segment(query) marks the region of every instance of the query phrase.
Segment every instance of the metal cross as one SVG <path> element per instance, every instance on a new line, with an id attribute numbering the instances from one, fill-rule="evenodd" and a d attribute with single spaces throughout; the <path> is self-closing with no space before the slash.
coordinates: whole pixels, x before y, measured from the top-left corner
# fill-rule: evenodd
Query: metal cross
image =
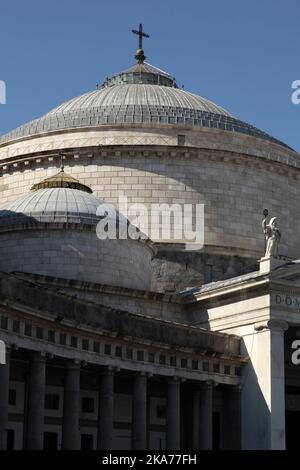
<path id="1" fill-rule="evenodd" d="M 143 26 L 141 23 L 139 26 L 139 30 L 132 30 L 132 33 L 137 34 L 139 37 L 139 41 L 138 48 L 140 49 L 144 48 L 142 46 L 142 39 L 143 37 L 147 38 L 151 37 L 148 34 L 143 31 Z"/>

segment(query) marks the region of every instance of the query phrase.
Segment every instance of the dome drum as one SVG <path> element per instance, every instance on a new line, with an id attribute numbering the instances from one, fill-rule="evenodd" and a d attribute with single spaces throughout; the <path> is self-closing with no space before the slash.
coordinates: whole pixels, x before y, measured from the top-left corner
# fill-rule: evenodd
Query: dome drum
<path id="1" fill-rule="evenodd" d="M 131 240 L 98 240 L 95 232 L 78 230 L 74 228 L 70 230 L 48 226 L 44 226 L 42 230 L 38 229 L 25 230 L 21 229 L 5 233 L 0 231 L 0 271 L 5 272 L 20 272 L 44 275 L 67 279 L 137 289 L 150 290 L 151 274 L 150 265 L 153 253 L 145 244 L 137 243 Z"/>

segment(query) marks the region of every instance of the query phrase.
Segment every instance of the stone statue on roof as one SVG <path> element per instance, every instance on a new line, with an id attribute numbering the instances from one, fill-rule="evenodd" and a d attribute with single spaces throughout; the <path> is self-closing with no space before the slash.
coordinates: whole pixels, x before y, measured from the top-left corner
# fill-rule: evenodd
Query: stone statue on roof
<path id="1" fill-rule="evenodd" d="M 279 229 L 277 225 L 277 217 L 272 217 L 267 225 L 266 218 L 268 214 L 266 210 L 264 212 L 265 219 L 264 217 L 262 224 L 266 242 L 265 247 L 265 257 L 278 257 L 278 246 L 281 238 L 281 234 Z"/>

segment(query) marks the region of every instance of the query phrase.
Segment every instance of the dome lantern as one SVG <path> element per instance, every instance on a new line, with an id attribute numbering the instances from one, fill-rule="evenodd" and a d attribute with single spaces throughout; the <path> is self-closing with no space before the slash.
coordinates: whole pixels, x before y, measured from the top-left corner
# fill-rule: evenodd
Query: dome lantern
<path id="1" fill-rule="evenodd" d="M 41 189 L 56 188 L 65 188 L 74 189 L 86 192 L 91 194 L 93 192 L 91 188 L 81 183 L 80 181 L 64 172 L 63 159 L 62 162 L 60 172 L 59 172 L 52 176 L 33 185 L 30 191 L 37 191 Z"/>

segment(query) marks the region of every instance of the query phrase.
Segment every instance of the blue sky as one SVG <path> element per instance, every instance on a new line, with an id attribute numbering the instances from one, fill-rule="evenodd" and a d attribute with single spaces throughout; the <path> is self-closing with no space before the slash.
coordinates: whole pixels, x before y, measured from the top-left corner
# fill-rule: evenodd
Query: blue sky
<path id="1" fill-rule="evenodd" d="M 38 117 L 65 100 L 92 89 L 108 75 L 117 72 L 133 64 L 137 38 L 130 31 L 141 22 L 151 37 L 144 42 L 147 61 L 167 71 L 175 76 L 179 85 L 184 84 L 186 90 L 199 94 L 223 106 L 239 118 L 255 125 L 300 151 L 300 105 L 293 105 L 291 101 L 291 83 L 300 78 L 299 56 L 300 18 L 300 0 L 215 0 L 211 2 L 199 0 L 104 0 L 1 0 L 0 11 L 1 22 L 0 31 L 1 50 L 0 79 L 7 83 L 7 105 L 0 105 L 0 135 L 27 121 Z"/>

